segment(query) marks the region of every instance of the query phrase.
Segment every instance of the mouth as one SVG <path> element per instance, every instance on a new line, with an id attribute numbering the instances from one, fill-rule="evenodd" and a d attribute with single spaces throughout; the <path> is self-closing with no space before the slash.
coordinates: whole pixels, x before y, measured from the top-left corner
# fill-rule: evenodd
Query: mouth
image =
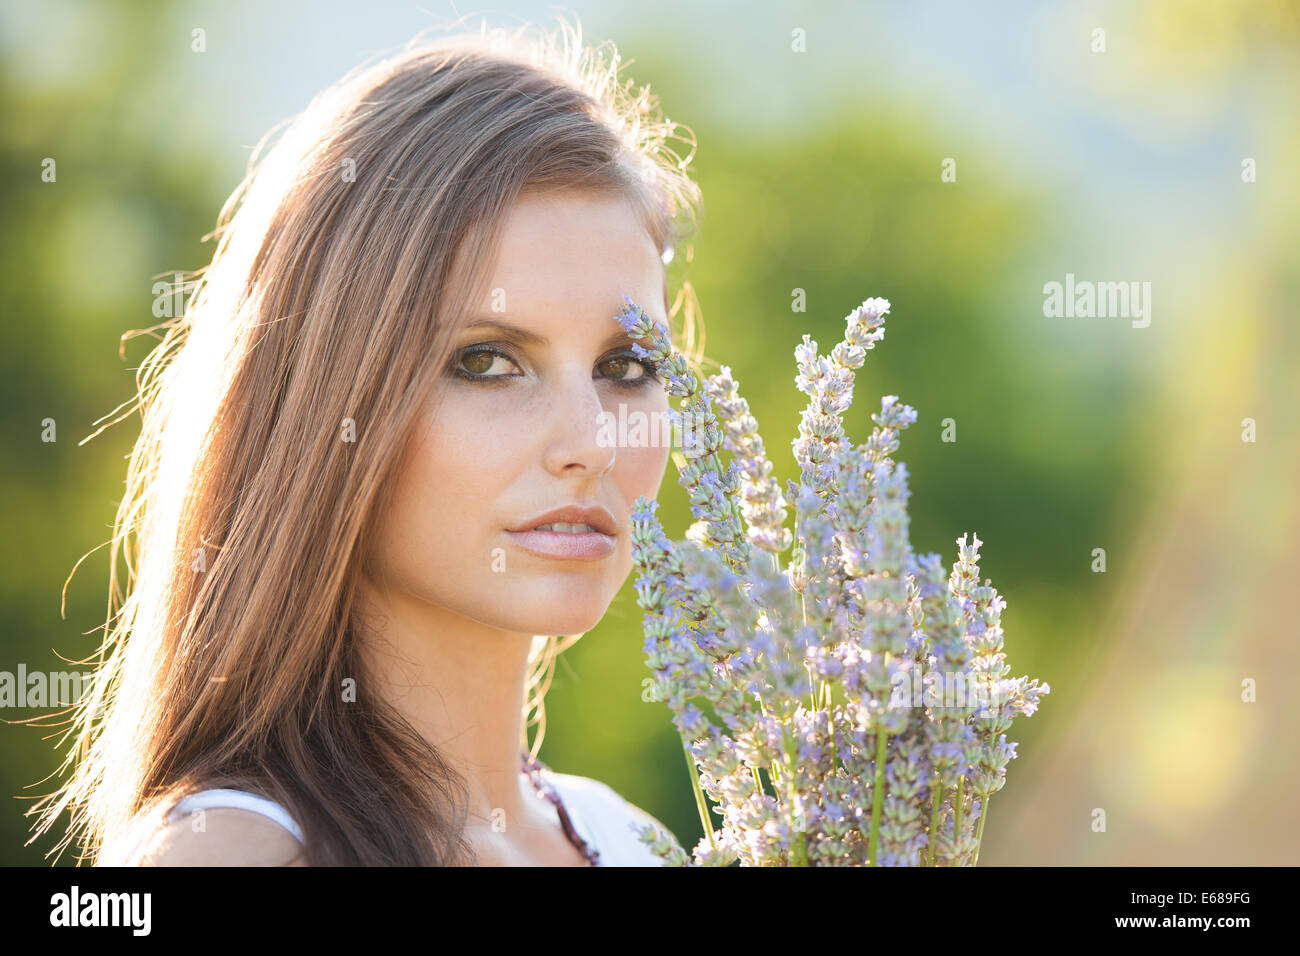
<path id="1" fill-rule="evenodd" d="M 557 523 L 520 531 L 506 531 L 511 539 L 523 549 L 541 557 L 575 560 L 600 560 L 614 553 L 616 546 L 616 537 L 596 531 L 585 524 L 574 525 L 562 523 Z"/>
<path id="2" fill-rule="evenodd" d="M 537 516 L 506 532 L 515 543 L 524 550 L 541 557 L 565 560 L 600 560 L 614 553 L 617 544 L 616 524 L 612 516 L 605 508 L 598 506 L 567 506 Z"/>

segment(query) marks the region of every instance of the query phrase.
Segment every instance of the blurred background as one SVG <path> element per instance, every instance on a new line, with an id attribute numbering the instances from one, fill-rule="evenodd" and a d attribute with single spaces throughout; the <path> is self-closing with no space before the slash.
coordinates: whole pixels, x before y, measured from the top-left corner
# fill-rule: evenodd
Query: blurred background
<path id="1" fill-rule="evenodd" d="M 155 278 L 206 264 L 213 244 L 202 243 L 261 135 L 358 62 L 460 14 L 484 12 L 491 26 L 577 16 L 588 41 L 612 40 L 630 64 L 623 76 L 651 86 L 670 118 L 694 130 L 705 212 L 693 248 L 672 267 L 698 290 L 709 358 L 730 365 L 754 411 L 781 481 L 797 476 L 789 450 L 801 411 L 792 350 L 807 331 L 827 350 L 842 337 L 845 315 L 869 295 L 892 300 L 886 336 L 859 375 L 847 433 L 864 440 L 881 394 L 896 394 L 920 411 L 897 456 L 910 467 L 913 547 L 954 560 L 956 537 L 973 530 L 985 541 L 982 569 L 1006 599 L 1006 649 L 1012 669 L 1052 685 L 1039 713 L 1013 727 L 1020 748 L 986 826 L 980 864 L 1295 864 L 1300 858 L 1293 797 L 1300 780 L 1296 710 L 1287 689 L 1300 673 L 1294 598 L 1300 557 L 1299 298 L 1300 294 L 1300 5 L 1287 0 L 961 4 L 660 2 L 650 5 L 495 3 L 490 13 L 443 2 L 5 3 L 0 6 L 0 159 L 3 182 L 0 530 L 0 671 L 64 670 L 96 648 L 107 595 L 107 556 L 93 553 L 72 580 L 61 617 L 60 590 L 78 558 L 108 539 L 138 418 L 77 446 L 100 418 L 129 398 L 150 338 L 118 344 L 123 332 L 152 325 Z M 689 849 L 701 835 L 680 743 L 663 705 L 642 702 L 641 614 L 629 582 L 604 621 L 561 659 L 548 699 L 544 758 L 554 769 L 596 777 L 663 820 Z M 0 864 L 47 865 L 52 835 L 26 846 L 30 799 L 50 791 L 62 753 L 50 731 L 13 723 L 40 710 L 0 709 Z M 1150 323 L 1044 315 L 1044 284 L 1075 280 L 1150 283 Z M 690 515 L 671 466 L 660 498 L 668 533 L 681 538 Z M 43 419 L 56 420 L 57 441 L 42 441 Z M 57 160 L 57 182 L 42 181 L 45 159 Z M 206 51 L 191 51 L 193 29 L 206 31 Z M 791 310 L 794 289 L 806 291 L 806 313 Z M 942 441 L 943 420 L 953 419 L 957 441 Z"/>

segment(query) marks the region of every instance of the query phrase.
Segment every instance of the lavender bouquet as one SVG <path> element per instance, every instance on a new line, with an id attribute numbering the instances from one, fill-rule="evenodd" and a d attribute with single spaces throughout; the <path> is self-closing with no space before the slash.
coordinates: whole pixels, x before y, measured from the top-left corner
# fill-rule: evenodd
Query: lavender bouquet
<path id="1" fill-rule="evenodd" d="M 633 347 L 638 357 L 655 361 L 669 393 L 682 399 L 669 418 L 683 436 L 678 483 L 688 492 L 694 521 L 683 542 L 670 542 L 655 514 L 659 502 L 640 496 L 632 513 L 637 596 L 643 615 L 649 698 L 667 703 L 682 738 L 705 836 L 689 856 L 671 836 L 652 826 L 637 826 L 638 837 L 670 865 L 972 865 L 976 863 L 991 796 L 1000 790 L 1017 746 L 1005 736 L 1016 716 L 1033 714 L 1049 685 L 1007 675 L 1000 615 L 1006 604 L 989 582 L 979 585 L 979 539 L 958 538 L 957 561 L 948 572 L 937 554 L 914 555 L 909 540 L 907 469 L 892 459 L 901 430 L 916 420 L 915 410 L 885 395 L 868 441 L 856 447 L 844 433 L 842 415 L 851 403 L 855 372 L 883 336 L 888 301 L 869 298 L 847 316 L 844 340 L 824 357 L 807 334 L 795 349 L 798 388 L 809 398 L 792 448 L 802 476 L 781 492 L 749 408 L 727 366 L 701 383 L 671 343 L 667 329 L 626 298 L 627 304 L 616 318 L 633 338 L 649 338 L 654 348 Z M 785 528 L 788 501 L 794 501 L 794 531 Z M 706 794 L 722 822 L 714 828 Z M 719 451 L 731 453 L 724 470 Z"/>

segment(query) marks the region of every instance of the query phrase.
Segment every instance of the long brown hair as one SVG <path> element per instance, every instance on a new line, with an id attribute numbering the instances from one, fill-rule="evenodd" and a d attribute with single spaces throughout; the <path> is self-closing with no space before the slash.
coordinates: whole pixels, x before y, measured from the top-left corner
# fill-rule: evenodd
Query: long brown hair
<path id="1" fill-rule="evenodd" d="M 503 219 L 521 191 L 578 188 L 617 192 L 634 202 L 651 237 L 667 253 L 688 238 L 698 222 L 700 193 L 670 141 L 683 138 L 648 93 L 620 80 L 617 51 L 583 45 L 580 28 L 561 22 L 558 31 L 535 33 L 528 27 L 417 40 L 397 54 L 354 71 L 320 95 L 269 150 L 265 139 L 219 218 L 214 259 L 197 277 L 183 315 L 151 330 L 162 337 L 136 376 L 141 427 L 110 545 L 109 608 L 94 678 L 70 719 L 69 780 L 34 806 L 36 839 L 67 809 L 72 818 L 60 852 L 76 838 L 81 859 L 103 862 L 159 822 L 161 810 L 189 791 L 223 786 L 254 790 L 281 802 L 304 828 L 306 861 L 315 865 L 466 864 L 475 860 L 465 836 L 465 782 L 389 704 L 367 693 L 354 616 L 364 542 L 382 511 L 414 419 L 451 356 L 453 340 L 490 276 Z M 556 654 L 578 637 L 543 636 L 534 641 L 523 731 L 537 722 Z M 665 301 L 685 317 L 686 351 L 699 347 L 688 282 L 674 302 L 665 273 Z M 343 699 L 349 680 L 360 689 L 354 703 Z"/>

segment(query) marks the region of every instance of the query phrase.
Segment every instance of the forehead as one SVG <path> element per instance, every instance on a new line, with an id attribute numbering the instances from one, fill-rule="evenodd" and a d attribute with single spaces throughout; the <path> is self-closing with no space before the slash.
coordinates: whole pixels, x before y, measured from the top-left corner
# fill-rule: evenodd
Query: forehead
<path id="1" fill-rule="evenodd" d="M 545 193 L 525 193 L 510 210 L 503 224 L 499 252 L 482 310 L 508 313 L 518 318 L 544 322 L 584 317 L 611 317 L 622 307 L 625 292 L 649 311 L 663 315 L 664 266 L 660 254 L 634 207 L 621 195 L 589 191 L 564 190 Z"/>

